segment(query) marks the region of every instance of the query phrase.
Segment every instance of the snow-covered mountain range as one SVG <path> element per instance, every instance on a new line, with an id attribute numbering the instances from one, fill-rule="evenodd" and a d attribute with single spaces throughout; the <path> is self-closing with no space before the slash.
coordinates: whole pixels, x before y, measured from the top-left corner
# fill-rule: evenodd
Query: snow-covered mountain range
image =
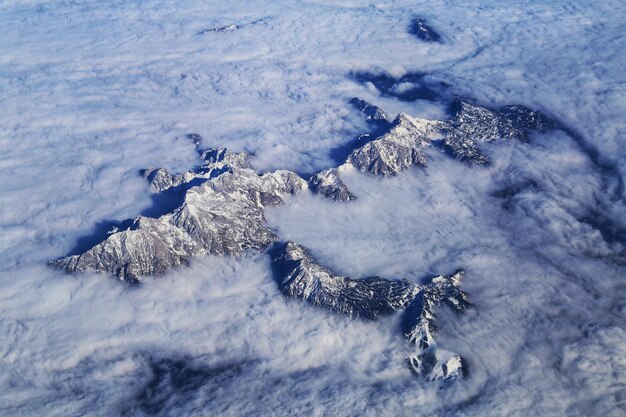
<path id="1" fill-rule="evenodd" d="M 190 1 L 0 1 L 0 274 L 0 416 L 281 416 L 304 415 L 359 416 L 620 416 L 624 415 L 626 338 L 623 277 L 626 272 L 624 66 L 626 6 L 619 1 L 436 0 Z"/>

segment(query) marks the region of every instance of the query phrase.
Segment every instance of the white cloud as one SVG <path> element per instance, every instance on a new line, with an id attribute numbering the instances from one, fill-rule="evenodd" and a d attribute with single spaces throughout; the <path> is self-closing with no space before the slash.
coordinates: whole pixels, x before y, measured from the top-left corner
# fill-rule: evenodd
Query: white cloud
<path id="1" fill-rule="evenodd" d="M 476 2 L 273 2 L 252 6 L 247 2 L 72 2 L 6 1 L 0 4 L 0 106 L 0 348 L 0 412 L 12 415 L 99 415 L 147 413 L 153 403 L 167 408 L 163 414 L 276 415 L 618 415 L 624 406 L 623 233 L 624 204 L 614 186 L 624 161 L 623 28 L 624 6 L 619 2 Z M 182 171 L 196 163 L 194 150 L 183 134 L 197 131 L 210 143 L 255 151 L 257 169 L 283 168 L 309 173 L 336 164 L 327 153 L 367 129 L 365 123 L 346 101 L 354 96 L 364 97 L 392 114 L 402 110 L 421 117 L 445 117 L 441 103 L 402 103 L 354 81 L 348 75 L 358 70 L 386 72 L 398 77 L 409 71 L 427 71 L 451 84 L 451 90 L 491 104 L 520 103 L 552 114 L 577 133 L 578 143 L 559 131 L 533 138 L 532 144 L 496 144 L 483 148 L 494 164 L 485 169 L 469 168 L 433 152 L 430 167 L 385 179 L 345 171 L 345 183 L 360 199 L 343 206 L 313 197 L 294 199 L 267 214 L 280 236 L 305 245 L 324 264 L 353 277 L 371 275 L 415 279 L 464 267 L 467 272 L 464 287 L 476 307 L 462 317 L 441 312 L 439 342 L 463 354 L 471 364 L 469 378 L 446 390 L 420 383 L 402 365 L 406 347 L 394 317 L 374 323 L 349 320 L 282 297 L 271 278 L 266 256 L 251 254 L 238 258 L 203 258 L 141 288 L 128 288 L 108 276 L 89 273 L 69 277 L 44 266 L 47 261 L 65 254 L 100 221 L 131 218 L 150 205 L 147 186 L 136 171 L 152 165 Z M 421 43 L 406 31 L 412 16 L 423 14 L 446 39 L 444 46 Z M 249 22 L 266 17 L 270 19 L 231 32 L 196 35 L 202 29 Z M 169 402 L 140 395 L 151 381 L 158 381 Z M 183 389 L 172 380 L 178 364 L 187 363 L 190 385 Z M 158 378 L 158 362 L 171 369 Z"/>

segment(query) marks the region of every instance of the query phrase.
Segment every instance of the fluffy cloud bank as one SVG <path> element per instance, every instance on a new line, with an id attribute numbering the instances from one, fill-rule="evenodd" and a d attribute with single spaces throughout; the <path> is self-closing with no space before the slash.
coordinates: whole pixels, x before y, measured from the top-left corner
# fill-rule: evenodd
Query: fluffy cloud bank
<path id="1" fill-rule="evenodd" d="M 1 203 L 0 208 L 0 411 L 13 415 L 379 415 L 621 415 L 624 405 L 624 274 L 623 135 L 623 6 L 618 2 L 488 2 L 273 2 L 259 6 L 229 2 L 54 3 L 4 1 L 0 8 L 5 40 L 0 47 L 0 151 Z M 350 76 L 358 71 L 383 72 L 399 78 L 409 72 L 427 72 L 432 81 L 449 83 L 448 93 L 474 97 L 489 105 L 524 104 L 555 116 L 569 129 L 532 137 L 532 143 L 486 146 L 492 166 L 472 169 L 433 152 L 430 167 L 383 180 L 347 170 L 342 177 L 359 199 L 343 206 L 317 198 L 295 199 L 267 214 L 269 224 L 281 237 L 301 242 L 324 264 L 351 277 L 374 275 L 412 280 L 465 267 L 464 288 L 474 306 L 464 317 L 441 314 L 439 342 L 468 358 L 470 374 L 449 390 L 421 383 L 401 364 L 406 353 L 395 316 L 372 324 L 350 320 L 283 298 L 272 279 L 266 255 L 195 259 L 192 264 L 137 289 L 125 287 L 104 274 L 65 275 L 44 266 L 48 260 L 70 253 L 77 240 L 100 223 L 132 217 L 152 205 L 147 188 L 137 171 L 150 165 L 185 171 L 196 156 L 183 135 L 195 130 L 218 145 L 256 152 L 255 165 L 260 170 L 286 168 L 305 173 L 335 165 L 332 151 L 368 129 L 362 118 L 346 102 L 357 94 L 393 114 L 403 111 L 419 117 L 444 118 L 446 106 L 436 101 L 402 101 Z M 441 44 L 422 44 L 407 29 L 414 15 L 423 15 L 444 38 Z M 233 31 L 197 33 L 235 23 L 241 27 Z"/>

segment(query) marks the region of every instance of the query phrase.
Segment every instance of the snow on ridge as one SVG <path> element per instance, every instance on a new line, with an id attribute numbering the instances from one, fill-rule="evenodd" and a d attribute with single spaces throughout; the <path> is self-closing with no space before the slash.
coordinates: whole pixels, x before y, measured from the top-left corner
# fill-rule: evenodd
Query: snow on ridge
<path id="1" fill-rule="evenodd" d="M 0 43 L 0 131 L 1 175 L 0 234 L 1 366 L 0 400 L 15 416 L 84 414 L 183 415 L 200 411 L 208 415 L 486 415 L 496 410 L 505 415 L 620 415 L 624 350 L 620 284 L 623 273 L 623 170 L 626 148 L 620 132 L 624 130 L 623 69 L 623 2 L 528 1 L 463 3 L 399 1 L 393 4 L 347 1 L 239 3 L 227 2 L 49 2 L 3 1 L 0 14 L 4 42 Z M 365 120 L 345 104 L 350 97 L 360 97 L 395 115 L 401 111 L 425 119 L 446 120 L 445 108 L 425 94 L 420 79 L 406 80 L 388 92 L 345 76 L 356 70 L 373 73 L 385 71 L 397 79 L 417 71 L 451 86 L 441 96 L 477 97 L 490 110 L 513 102 L 537 109 L 568 127 L 578 140 L 559 129 L 529 136 L 531 147 L 518 141 L 477 144 L 491 164 L 476 168 L 457 163 L 435 148 L 428 150 L 429 166 L 386 177 L 363 175 L 348 165 L 339 170 L 342 182 L 358 199 L 342 205 L 307 194 L 270 208 L 265 215 L 272 231 L 311 249 L 321 263 L 344 275 L 431 276 L 463 266 L 475 308 L 458 318 L 441 309 L 437 341 L 468 359 L 469 375 L 450 390 L 418 382 L 401 362 L 407 355 L 393 317 L 366 324 L 286 301 L 269 275 L 267 257 L 200 257 L 163 279 L 149 281 L 137 292 L 101 275 L 67 276 L 43 265 L 68 250 L 85 234 L 150 209 L 153 197 L 137 170 L 155 165 L 176 174 L 202 162 L 183 135 L 193 130 L 235 152 L 255 150 L 254 171 L 285 169 L 313 174 L 338 163 L 331 151 L 369 128 Z M 406 30 L 414 16 L 422 16 L 446 39 L 443 45 L 422 43 Z M 249 22 L 271 14 L 271 22 L 231 32 L 195 36 L 202 29 Z M 251 391 L 264 399 L 251 402 Z"/>

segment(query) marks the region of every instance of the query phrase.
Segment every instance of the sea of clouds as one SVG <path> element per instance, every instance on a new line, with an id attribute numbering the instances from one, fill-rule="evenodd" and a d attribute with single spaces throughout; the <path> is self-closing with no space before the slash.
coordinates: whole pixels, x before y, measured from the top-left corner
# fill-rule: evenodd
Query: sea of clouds
<path id="1" fill-rule="evenodd" d="M 0 414 L 9 416 L 109 416 L 113 415 L 306 416 L 620 416 L 626 414 L 626 247 L 624 188 L 626 156 L 626 6 L 619 1 L 285 1 L 56 1 L 0 0 Z M 341 175 L 358 200 L 345 205 L 304 194 L 266 212 L 268 223 L 280 237 L 302 243 L 324 265 L 352 278 L 375 275 L 413 280 L 465 268 L 464 288 L 473 306 L 464 316 L 440 311 L 438 342 L 468 360 L 468 376 L 448 387 L 419 380 L 402 362 L 410 348 L 398 330 L 398 316 L 371 322 L 352 320 L 283 297 L 275 286 L 266 254 L 249 253 L 236 257 L 204 257 L 136 288 L 101 273 L 66 274 L 48 267 L 47 262 L 77 250 L 104 226 L 155 209 L 140 169 L 152 166 L 183 172 L 199 161 L 185 133 L 198 132 L 210 144 L 255 152 L 254 165 L 260 171 L 282 168 L 306 174 L 337 165 L 336 151 L 369 128 L 364 120 L 347 102 L 353 96 L 363 97 L 394 115 L 400 111 L 425 118 L 446 118 L 446 100 L 405 102 L 381 93 L 373 84 L 357 82 L 351 74 L 361 71 L 391 74 L 428 73 L 428 80 L 447 83 L 446 98 L 456 94 L 488 106 L 523 104 L 552 116 L 564 128 L 532 137 L 530 143 L 497 143 L 481 147 L 493 163 L 486 168 L 468 167 L 433 149 L 427 169 L 412 169 L 392 178 L 372 177 L 346 168 Z M 407 30 L 415 16 L 423 16 L 444 38 L 441 44 L 422 43 Z M 232 24 L 241 26 L 235 31 L 201 32 Z"/>

